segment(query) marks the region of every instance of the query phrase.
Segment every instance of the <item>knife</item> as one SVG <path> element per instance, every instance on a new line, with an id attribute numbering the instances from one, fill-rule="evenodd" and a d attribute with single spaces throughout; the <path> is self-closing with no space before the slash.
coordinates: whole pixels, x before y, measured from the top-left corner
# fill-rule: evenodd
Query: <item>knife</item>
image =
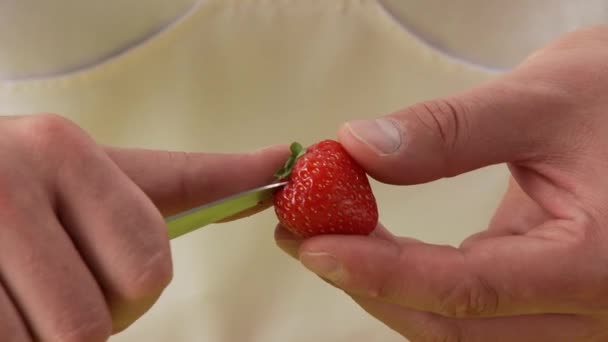
<path id="1" fill-rule="evenodd" d="M 288 183 L 286 182 L 279 182 L 238 193 L 216 201 L 200 206 L 166 218 L 165 220 L 168 230 L 169 239 L 174 239 L 210 224 L 215 223 L 253 208 L 265 201 L 271 198 L 275 191 Z"/>

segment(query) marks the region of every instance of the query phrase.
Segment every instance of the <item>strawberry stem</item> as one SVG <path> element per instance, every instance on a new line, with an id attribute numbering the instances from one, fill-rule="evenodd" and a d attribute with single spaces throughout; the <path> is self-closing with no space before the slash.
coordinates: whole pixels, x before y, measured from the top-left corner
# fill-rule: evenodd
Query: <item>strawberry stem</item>
<path id="1" fill-rule="evenodd" d="M 291 156 L 287 160 L 283 167 L 274 174 L 279 180 L 289 177 L 291 173 L 297 159 L 303 155 L 306 151 L 304 147 L 300 143 L 295 142 L 290 145 Z"/>

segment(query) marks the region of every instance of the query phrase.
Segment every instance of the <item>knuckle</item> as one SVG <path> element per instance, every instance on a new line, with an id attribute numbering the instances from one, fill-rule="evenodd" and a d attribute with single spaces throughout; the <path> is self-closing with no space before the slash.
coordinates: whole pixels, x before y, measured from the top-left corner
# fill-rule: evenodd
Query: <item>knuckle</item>
<path id="1" fill-rule="evenodd" d="M 63 319 L 58 321 L 54 328 L 54 332 L 49 340 L 53 341 L 72 342 L 100 342 L 108 340 L 112 333 L 112 322 L 108 311 L 104 307 L 103 309 L 89 310 L 86 312 L 82 312 L 78 315 L 71 315 L 69 319 Z"/>
<path id="2" fill-rule="evenodd" d="M 167 248 L 161 248 L 150 257 L 133 272 L 130 279 L 125 286 L 124 299 L 130 302 L 136 302 L 145 301 L 157 296 L 169 285 L 173 277 L 173 270 L 170 252 Z"/>
<path id="3" fill-rule="evenodd" d="M 373 279 L 369 279 L 370 283 L 366 286 L 367 290 L 367 296 L 386 301 L 400 301 L 404 293 L 408 293 L 407 283 L 404 279 L 402 274 L 398 272 L 394 272 L 393 269 L 386 269 L 385 271 L 374 274 Z M 396 267 L 401 267 L 401 265 L 406 265 L 409 258 L 407 253 L 407 249 L 402 248 L 398 245 L 388 241 L 378 241 L 385 245 L 385 251 L 392 253 L 394 258 Z"/>
<path id="4" fill-rule="evenodd" d="M 465 106 L 458 99 L 438 99 L 430 101 L 419 103 L 411 107 L 410 110 L 414 117 L 425 127 L 429 130 L 429 133 L 435 136 L 444 152 L 449 152 L 453 150 L 468 139 L 468 134 L 469 130 L 467 118 L 467 111 Z"/>
<path id="5" fill-rule="evenodd" d="M 453 287 L 440 301 L 439 313 L 447 317 L 462 318 L 489 317 L 496 314 L 498 309 L 498 295 L 496 291 L 492 289 L 489 285 L 479 278 L 473 278 L 473 280 L 465 281 L 457 286 Z"/>
<path id="6" fill-rule="evenodd" d="M 112 287 L 107 292 L 108 303 L 113 316 L 113 330 L 115 334 L 126 329 L 147 311 L 157 300 L 173 278 L 173 268 L 169 243 L 164 229 L 159 229 L 164 235 L 159 234 L 156 238 L 152 232 L 147 232 L 145 241 L 137 244 L 138 250 L 129 249 L 123 266 L 119 271 Z"/>
<path id="7" fill-rule="evenodd" d="M 402 298 L 404 293 L 407 293 L 406 283 L 395 273 L 391 272 L 386 272 L 381 275 L 377 279 L 370 288 L 367 295 L 373 298 L 379 299 L 387 301 L 398 301 Z"/>
<path id="8" fill-rule="evenodd" d="M 28 150 L 45 159 L 52 158 L 57 158 L 62 159 L 68 156 L 79 155 L 89 147 L 90 141 L 87 136 L 78 126 L 69 120 L 61 116 L 54 114 L 41 114 L 24 119 L 24 126 L 21 131 L 21 144 Z"/>
<path id="9" fill-rule="evenodd" d="M 139 193 L 141 200 L 125 207 L 128 219 L 121 220 L 122 229 L 126 234 L 124 238 L 129 240 L 129 244 L 113 250 L 113 258 L 121 260 L 121 264 L 115 268 L 112 285 L 107 289 L 111 306 L 129 306 L 133 307 L 154 301 L 169 284 L 173 277 L 173 270 L 171 250 L 165 222 L 153 203 L 146 198 L 143 193 Z"/>
<path id="10" fill-rule="evenodd" d="M 36 141 L 54 143 L 61 142 L 66 134 L 71 132 L 73 124 L 67 119 L 55 114 L 41 114 L 24 119 L 25 126 L 23 132 L 28 139 Z"/>

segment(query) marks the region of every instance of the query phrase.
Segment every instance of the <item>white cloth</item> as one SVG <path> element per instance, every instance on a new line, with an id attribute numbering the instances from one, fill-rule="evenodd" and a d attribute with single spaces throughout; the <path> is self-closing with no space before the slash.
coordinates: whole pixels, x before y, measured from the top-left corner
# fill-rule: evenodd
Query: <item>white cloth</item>
<path id="1" fill-rule="evenodd" d="M 234 152 L 297 140 L 305 144 L 333 136 L 338 125 L 345 120 L 381 115 L 424 99 L 443 95 L 480 83 L 493 75 L 489 70 L 458 60 L 424 43 L 428 37 L 442 37 L 449 53 L 492 66 L 510 65 L 534 44 L 527 41 L 509 59 L 491 59 L 486 49 L 469 36 L 474 19 L 458 34 L 448 12 L 433 11 L 439 1 L 421 2 L 403 0 L 401 10 L 417 11 L 400 17 L 393 1 L 337 0 L 210 0 L 195 2 L 182 1 L 169 8 L 163 1 L 52 1 L 54 10 L 33 17 L 20 4 L 48 6 L 43 0 L 0 1 L 0 26 L 13 17 L 9 33 L 1 26 L 0 30 L 0 113 L 57 112 L 76 121 L 103 144 L 171 149 Z M 172 242 L 176 277 L 156 306 L 130 329 L 111 340 L 119 342 L 144 341 L 292 342 L 403 341 L 399 336 L 364 313 L 344 295 L 320 281 L 275 248 L 271 234 L 276 220 L 271 210 L 249 219 L 204 229 Z M 395 232 L 436 243 L 456 243 L 469 234 L 484 227 L 503 190 L 507 170 L 499 166 L 431 184 L 399 188 L 373 183 L 380 207 L 381 220 Z M 479 13 L 495 13 L 487 8 L 504 1 L 463 1 L 458 16 L 478 18 Z M 570 26 L 528 25 L 526 31 L 544 30 L 536 44 Z M 523 28 L 492 49 L 502 48 L 505 55 L 526 36 Z M 31 33 L 21 44 L 14 34 L 26 31 L 32 25 L 56 31 Z M 109 25 L 91 15 L 90 7 L 102 18 L 123 17 Z M 492 37 L 492 26 L 477 28 Z M 518 1 L 524 14 L 526 6 L 537 3 Z M 178 15 L 180 19 L 167 26 Z"/>
<path id="2" fill-rule="evenodd" d="M 101 1 L 56 0 L 52 1 L 36 0 L 0 0 L 0 79 L 33 78 L 58 74 L 89 67 L 144 41 L 183 15 L 197 0 L 162 0 L 128 1 L 115 0 Z"/>
<path id="3" fill-rule="evenodd" d="M 584 26 L 604 23 L 608 23 L 608 2 L 604 0 L 587 0 L 583 1 L 561 0 L 461 0 L 455 1 L 433 0 L 379 0 L 404 27 L 432 46 L 454 57 L 495 69 L 504 69 L 512 67 L 537 48 L 546 44 L 561 34 Z"/>

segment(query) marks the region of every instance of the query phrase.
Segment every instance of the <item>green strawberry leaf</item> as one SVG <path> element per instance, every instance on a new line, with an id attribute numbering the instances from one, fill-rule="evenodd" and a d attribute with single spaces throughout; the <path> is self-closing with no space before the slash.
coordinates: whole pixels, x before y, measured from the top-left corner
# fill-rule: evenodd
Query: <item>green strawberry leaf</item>
<path id="1" fill-rule="evenodd" d="M 306 153 L 306 149 L 300 144 L 295 142 L 290 145 L 291 154 L 290 156 L 282 168 L 273 175 L 280 180 L 289 177 L 295 164 L 296 160 Z"/>

